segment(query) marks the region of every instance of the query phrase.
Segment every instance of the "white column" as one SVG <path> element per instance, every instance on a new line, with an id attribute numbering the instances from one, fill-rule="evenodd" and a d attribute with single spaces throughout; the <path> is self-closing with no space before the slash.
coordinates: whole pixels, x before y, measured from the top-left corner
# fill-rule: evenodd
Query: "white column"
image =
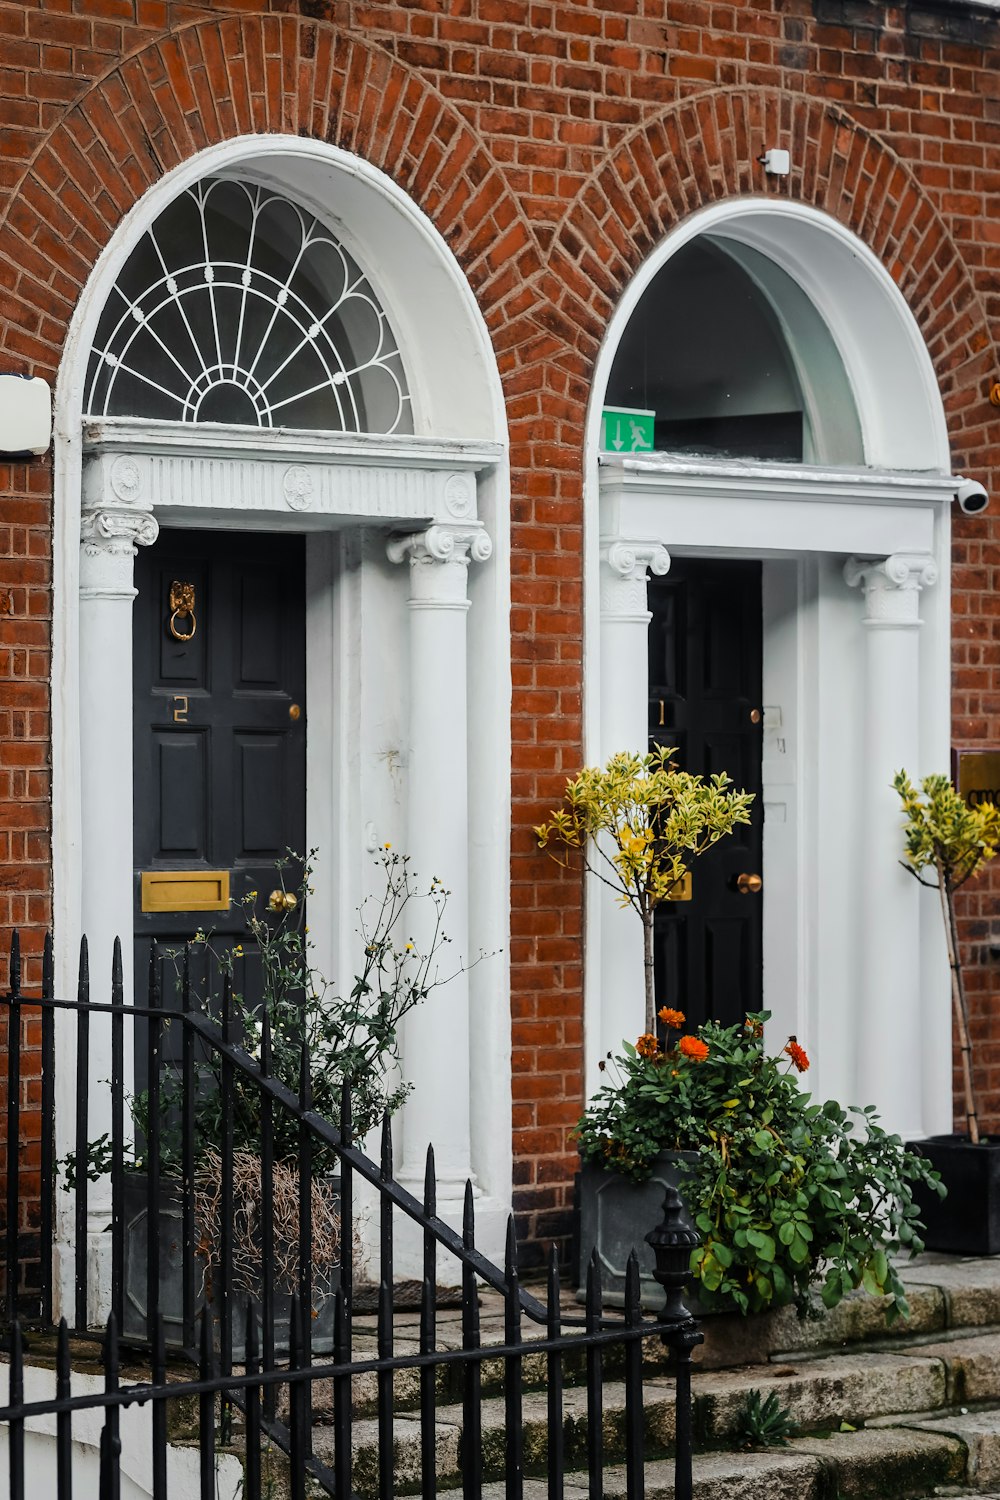
<path id="1" fill-rule="evenodd" d="M 894 554 L 884 559 L 849 558 L 844 573 L 847 584 L 864 588 L 866 645 L 865 654 L 863 788 L 859 836 L 852 867 L 859 882 L 860 948 L 860 992 L 854 1019 L 857 1054 L 857 1104 L 876 1104 L 886 1128 L 911 1137 L 921 1131 L 921 1049 L 919 885 L 901 866 L 903 847 L 901 806 L 891 780 L 900 768 L 919 776 L 919 594 L 937 580 L 937 567 L 928 554 Z"/>
<path id="2" fill-rule="evenodd" d="M 91 1000 L 109 1001 L 114 937 L 121 938 L 125 997 L 132 999 L 133 878 L 132 607 L 136 593 L 132 575 L 137 546 L 155 542 L 159 527 L 151 512 L 138 508 L 138 468 L 128 459 L 118 459 L 111 469 L 109 492 L 84 509 L 81 522 L 80 589 L 80 753 L 82 788 L 82 893 L 81 928 L 89 944 Z M 103 1321 L 109 1311 L 110 1273 L 107 1226 L 110 1209 L 110 1178 L 89 1185 L 89 1307 L 91 1320 Z M 110 1025 L 107 1016 L 91 1018 L 89 1084 L 89 1139 L 95 1139 L 111 1130 Z M 126 1073 L 131 1074 L 131 1053 L 126 1046 Z"/>
<path id="3" fill-rule="evenodd" d="M 420 534 L 390 540 L 387 553 L 393 562 L 409 561 L 410 657 L 410 706 L 407 851 L 422 885 L 437 875 L 450 891 L 443 927 L 451 941 L 440 957 L 443 974 L 470 962 L 468 923 L 468 750 L 466 617 L 469 606 L 467 578 L 470 559 L 486 561 L 493 548 L 486 531 L 476 522 L 466 525 L 436 524 Z M 471 1175 L 469 1065 L 470 1028 L 468 974 L 456 974 L 406 1017 L 403 1049 L 404 1075 L 414 1086 L 403 1112 L 403 1153 L 399 1179 L 419 1195 L 422 1191 L 427 1144 L 434 1143 L 440 1213 L 451 1220 L 459 1212 L 466 1181 Z"/>
<path id="4" fill-rule="evenodd" d="M 662 577 L 669 570 L 670 558 L 665 548 L 657 542 L 610 539 L 602 541 L 600 585 L 601 618 L 601 763 L 617 752 L 628 751 L 645 754 L 648 744 L 648 699 L 649 695 L 647 578 L 650 571 Z M 618 905 L 614 892 L 602 883 L 600 890 L 601 1015 L 598 1057 L 620 1050 L 623 1039 L 633 1042 L 644 1029 L 644 982 L 642 925 L 636 912 Z"/>

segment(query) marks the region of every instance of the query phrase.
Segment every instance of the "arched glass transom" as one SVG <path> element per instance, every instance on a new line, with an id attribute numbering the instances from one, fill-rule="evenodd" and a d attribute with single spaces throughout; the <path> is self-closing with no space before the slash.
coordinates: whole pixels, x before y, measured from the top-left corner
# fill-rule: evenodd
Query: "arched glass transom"
<path id="1" fill-rule="evenodd" d="M 707 458 L 854 464 L 864 462 L 860 424 L 844 365 L 829 330 L 800 287 L 772 259 L 735 239 L 700 235 L 673 255 L 653 279 L 639 301 L 619 344 L 605 396 L 606 405 L 653 414 L 653 445 L 656 449 Z"/>
<path id="2" fill-rule="evenodd" d="M 188 423 L 213 422 L 387 434 L 413 432 L 410 400 L 400 352 L 384 311 L 368 279 L 348 251 L 313 214 L 265 186 L 224 179 L 204 179 L 178 197 L 156 220 L 129 256 L 101 316 L 88 370 L 86 412 L 91 416 L 131 416 Z"/>

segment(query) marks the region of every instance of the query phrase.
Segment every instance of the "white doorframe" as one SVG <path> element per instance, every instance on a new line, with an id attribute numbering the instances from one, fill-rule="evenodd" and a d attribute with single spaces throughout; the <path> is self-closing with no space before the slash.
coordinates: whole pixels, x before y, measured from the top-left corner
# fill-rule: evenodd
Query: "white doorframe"
<path id="1" fill-rule="evenodd" d="M 509 1207 L 511 1186 L 510 1038 L 508 965 L 510 812 L 509 477 L 505 408 L 492 343 L 470 287 L 451 251 L 425 215 L 384 173 L 348 153 L 316 141 L 274 135 L 243 137 L 206 149 L 165 175 L 127 215 L 96 263 L 70 326 L 56 389 L 54 466 L 53 655 L 53 894 L 57 993 L 74 993 L 87 855 L 82 841 L 82 809 L 87 795 L 80 755 L 81 712 L 87 712 L 93 663 L 80 660 L 80 536 L 85 453 L 100 468 L 131 454 L 148 489 L 141 501 L 124 483 L 114 502 L 172 525 L 283 526 L 328 532 L 315 565 L 340 586 L 318 589 L 311 599 L 312 622 L 353 627 L 344 545 L 332 535 L 379 534 L 382 552 L 362 567 L 376 591 L 397 595 L 405 614 L 406 573 L 386 560 L 383 538 L 395 526 L 412 533 L 434 522 L 478 528 L 493 540 L 473 582 L 469 637 L 476 667 L 467 729 L 471 818 L 477 858 L 456 878 L 471 879 L 468 949 L 495 955 L 473 975 L 473 1002 L 491 1048 L 472 1050 L 470 1086 L 476 1100 L 471 1149 L 484 1198 Z M 87 360 L 101 311 L 130 252 L 167 203 L 203 176 L 236 173 L 258 181 L 276 181 L 336 227 L 367 272 L 398 339 L 413 394 L 414 436 L 403 438 L 209 428 L 179 430 L 123 420 L 85 427 L 81 406 Z M 340 787 L 325 808 L 313 757 L 310 815 L 335 829 L 339 881 L 355 882 L 363 865 L 366 816 L 354 818 L 361 803 Z M 68 1150 L 73 1052 L 68 1031 L 58 1028 L 58 1075 L 65 1081 L 56 1105 L 58 1151 Z M 350 680 L 356 661 L 345 649 L 337 659 L 312 661 L 309 675 L 329 678 L 342 703 L 350 704 Z M 106 830 L 131 862 L 131 820 L 123 798 Z M 305 506 L 299 480 L 281 489 L 292 469 L 305 471 L 313 487 Z"/>
<path id="2" fill-rule="evenodd" d="M 938 581 L 920 592 L 919 675 L 912 685 L 920 734 L 914 774 L 947 769 L 950 734 L 950 506 L 954 490 L 943 410 L 933 367 L 906 302 L 873 253 L 844 227 L 806 205 L 752 198 L 719 204 L 691 217 L 662 242 L 630 284 L 608 328 L 596 367 L 588 416 L 585 480 L 585 756 L 591 764 L 601 753 L 599 561 L 615 538 L 680 554 L 755 557 L 765 561 L 764 697 L 783 714 L 784 735 L 765 718 L 765 803 L 772 802 L 771 826 L 765 821 L 765 857 L 775 881 L 765 873 L 765 1005 L 774 1011 L 773 1041 L 794 1031 L 810 1042 L 817 1061 L 809 1083 L 848 1102 L 883 1102 L 857 1099 L 859 1029 L 858 872 L 865 859 L 892 863 L 898 851 L 867 846 L 855 819 L 853 864 L 844 847 L 844 805 L 857 808 L 860 791 L 866 637 L 862 601 L 847 586 L 842 573 L 848 557 L 887 558 L 903 549 L 929 559 Z M 804 290 L 835 343 L 857 408 L 867 468 L 696 462 L 659 455 L 623 462 L 599 454 L 601 406 L 620 339 L 645 289 L 677 250 L 706 231 L 765 253 Z M 950 1128 L 950 1053 L 946 975 L 936 913 L 919 923 L 920 979 L 900 1024 L 919 1036 L 915 1117 L 927 1132 Z M 588 1088 L 596 1087 L 601 1051 L 621 1041 L 602 1034 L 600 900 L 593 892 L 588 907 L 585 1004 Z M 795 893 L 792 941 L 781 904 Z M 822 398 L 800 365 L 806 402 Z M 778 804 L 787 818 L 780 832 Z"/>

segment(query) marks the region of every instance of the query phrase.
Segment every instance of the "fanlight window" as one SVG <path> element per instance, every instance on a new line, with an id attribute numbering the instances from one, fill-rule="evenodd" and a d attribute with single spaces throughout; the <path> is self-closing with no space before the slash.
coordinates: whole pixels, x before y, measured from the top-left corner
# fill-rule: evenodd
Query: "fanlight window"
<path id="1" fill-rule="evenodd" d="M 703 458 L 850 464 L 864 463 L 863 441 L 852 389 L 832 334 L 800 287 L 770 258 L 749 246 L 701 234 L 673 255 L 646 288 L 621 339 L 609 380 L 606 404 L 654 412 L 653 445 L 656 449 Z"/>
<path id="2" fill-rule="evenodd" d="M 88 415 L 125 415 L 191 423 L 214 422 L 380 433 L 412 433 L 410 400 L 400 353 L 381 305 L 364 273 L 327 227 L 300 206 L 264 186 L 207 178 L 180 196 L 157 219 L 127 260 L 101 316 L 88 370 Z"/>

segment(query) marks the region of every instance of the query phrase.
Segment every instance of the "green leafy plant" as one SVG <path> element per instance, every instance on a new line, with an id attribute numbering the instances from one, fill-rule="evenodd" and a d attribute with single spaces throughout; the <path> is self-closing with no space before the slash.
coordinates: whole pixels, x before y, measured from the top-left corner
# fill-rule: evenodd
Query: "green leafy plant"
<path id="1" fill-rule="evenodd" d="M 201 929 L 192 937 L 191 951 L 203 950 L 217 976 L 228 976 L 232 986 L 232 1035 L 251 1057 L 260 1058 L 264 1010 L 270 1025 L 272 1077 L 297 1094 L 303 1042 L 309 1054 L 313 1111 L 338 1124 L 343 1083 L 350 1083 L 354 1132 L 359 1137 L 402 1105 L 412 1086 L 394 1075 L 399 1059 L 399 1032 L 404 1017 L 454 974 L 440 972 L 441 954 L 450 940 L 442 929 L 449 892 L 437 877 L 420 886 L 407 858 L 385 846 L 376 859 L 382 874 L 382 891 L 363 902 L 358 912 L 363 961 L 350 989 L 344 995 L 315 968 L 305 915 L 310 894 L 315 850 L 306 859 L 291 852 L 276 864 L 277 886 L 265 897 L 252 890 L 241 900 L 247 943 L 225 948 Z M 195 1148 L 197 1161 L 218 1150 L 222 1135 L 221 1059 L 212 1051 L 196 1067 Z M 169 1176 L 180 1171 L 180 1065 L 167 1065 L 162 1069 L 160 1089 L 160 1169 Z M 232 1083 L 234 1150 L 260 1152 L 261 1095 L 253 1081 L 236 1069 Z M 297 1161 L 299 1136 L 298 1120 L 281 1110 L 273 1111 L 274 1160 L 279 1163 Z M 94 1181 L 111 1170 L 111 1141 L 106 1134 L 90 1143 L 83 1168 Z M 258 963 L 261 1004 L 254 1005 L 236 985 L 238 958 Z M 129 1100 L 137 1135 L 136 1164 L 142 1164 L 141 1139 L 148 1138 L 149 1094 L 142 1090 Z M 316 1142 L 312 1161 L 317 1174 L 337 1169 L 336 1153 Z M 75 1152 L 60 1163 L 67 1186 L 74 1187 L 78 1165 Z M 212 984 L 213 995 L 194 995 L 194 1003 L 218 1013 L 218 985 Z M 179 1005 L 184 949 L 169 952 L 177 970 Z M 418 908 L 423 908 L 425 939 L 422 945 L 411 935 L 418 927 Z"/>
<path id="2" fill-rule="evenodd" d="M 953 1009 L 959 1045 L 967 1126 L 971 1143 L 978 1144 L 980 1138 L 976 1096 L 973 1083 L 968 1010 L 960 958 L 954 899 L 957 890 L 995 856 L 1000 839 L 1000 813 L 991 801 L 972 806 L 959 795 L 947 777 L 938 774 L 925 777 L 917 789 L 904 770 L 899 771 L 892 782 L 901 799 L 905 815 L 904 832 L 905 854 L 904 866 L 922 885 L 939 890 L 950 966 Z M 935 880 L 925 879 L 925 870 L 935 872 Z"/>
<path id="3" fill-rule="evenodd" d="M 880 1126 L 873 1107 L 846 1110 L 834 1101 L 816 1105 L 797 1083 L 810 1061 L 794 1037 L 776 1058 L 765 1050 L 763 1035 L 767 1012 L 749 1015 L 743 1026 L 704 1025 L 694 1035 L 674 1035 L 685 1023 L 682 1013 L 665 1009 L 666 1046 L 649 1032 L 603 1067 L 609 1078 L 590 1103 L 576 1130 L 583 1158 L 642 1182 L 662 1150 L 687 1150 L 698 1154 L 683 1170 L 681 1190 L 703 1239 L 690 1260 L 702 1300 L 709 1306 L 730 1303 L 747 1313 L 794 1301 L 804 1316 L 811 1309 L 811 1289 L 818 1284 L 823 1304 L 830 1309 L 857 1286 L 889 1297 L 888 1320 L 908 1314 L 904 1290 L 891 1256 L 902 1247 L 915 1254 L 923 1248 L 912 1184 L 926 1181 L 941 1191 L 937 1173 Z"/>
<path id="4" fill-rule="evenodd" d="M 201 967 L 231 984 L 231 1036 L 253 1059 L 261 1058 L 264 1013 L 270 1028 L 270 1076 L 297 1095 L 303 1046 L 310 1061 L 312 1109 L 332 1123 L 339 1123 L 343 1084 L 351 1085 L 353 1131 L 360 1136 L 401 1106 L 412 1086 L 398 1077 L 400 1024 L 407 1014 L 454 975 L 440 972 L 440 957 L 450 940 L 442 929 L 449 892 L 437 877 L 421 886 L 406 858 L 385 846 L 377 858 L 382 877 L 381 891 L 358 908 L 362 961 L 349 992 L 342 994 L 315 969 L 305 916 L 312 885 L 314 851 L 306 859 L 291 852 L 276 864 L 276 887 L 265 897 L 251 890 L 241 902 L 247 941 L 229 948 L 199 929 L 187 949 L 208 961 Z M 230 1271 L 236 1289 L 253 1293 L 258 1283 L 261 1234 L 260 1154 L 262 1097 L 253 1079 L 236 1069 L 231 1072 L 233 1213 Z M 221 1255 L 222 1105 L 220 1056 L 210 1049 L 197 1065 L 194 1119 L 196 1230 L 206 1281 Z M 271 1186 L 275 1285 L 293 1290 L 299 1250 L 299 1121 L 282 1109 L 272 1113 L 273 1169 Z M 312 1250 L 317 1262 L 316 1290 L 340 1253 L 340 1199 L 330 1179 L 340 1166 L 334 1148 L 314 1139 L 312 1154 Z M 182 1083 L 179 1064 L 166 1064 L 161 1072 L 159 1099 L 159 1167 L 166 1178 L 180 1175 Z M 83 1162 L 73 1152 L 59 1164 L 70 1190 L 82 1169 L 93 1182 L 112 1170 L 112 1142 L 107 1134 L 89 1143 Z M 127 1150 L 137 1168 L 143 1167 L 150 1120 L 150 1093 L 141 1090 L 129 1100 L 136 1137 Z M 252 1003 L 237 985 L 238 959 L 258 965 L 259 1004 Z M 218 984 L 211 983 L 211 993 L 193 994 L 194 1003 L 218 1016 Z M 179 1006 L 185 949 L 170 952 L 177 969 Z M 422 945 L 411 933 L 425 932 Z"/>
<path id="5" fill-rule="evenodd" d="M 787 1407 L 782 1406 L 775 1390 L 763 1399 L 759 1389 L 753 1387 L 747 1394 L 737 1417 L 734 1435 L 739 1446 L 750 1449 L 766 1447 L 787 1446 L 790 1438 L 796 1435 L 797 1428 Z"/>
<path id="6" fill-rule="evenodd" d="M 218 970 L 233 981 L 233 1028 L 252 1057 L 260 1057 L 264 1010 L 270 1025 L 272 1077 L 297 1093 L 303 1043 L 310 1057 L 312 1108 L 327 1120 L 339 1121 L 342 1084 L 350 1083 L 354 1132 L 362 1137 L 387 1113 L 397 1112 L 412 1088 L 393 1074 L 399 1059 L 399 1029 L 405 1016 L 452 976 L 439 973 L 440 954 L 450 941 L 442 927 L 449 893 L 436 877 L 421 887 L 407 857 L 385 846 L 376 858 L 383 878 L 381 892 L 360 905 L 358 928 L 362 948 L 361 965 L 350 989 L 342 993 L 318 971 L 312 960 L 313 945 L 305 921 L 315 850 L 305 859 L 293 854 L 276 864 L 278 884 L 264 900 L 255 890 L 242 899 L 249 950 L 259 967 L 262 1006 L 254 1006 L 236 987 L 235 959 L 244 956 L 242 944 L 231 950 L 213 944 L 212 935 L 199 932 L 195 940 L 211 951 Z M 234 1081 L 234 1138 L 237 1146 L 256 1147 L 260 1138 L 260 1094 L 254 1083 L 237 1072 Z M 210 1087 L 201 1089 L 196 1120 L 199 1137 L 216 1146 L 221 1135 L 221 1089 Z M 275 1160 L 291 1160 L 298 1155 L 298 1123 L 283 1111 L 274 1112 Z M 430 908 L 424 945 L 415 940 L 417 907 Z M 215 1058 L 203 1066 L 216 1075 L 221 1067 Z M 323 1148 L 317 1145 L 317 1168 L 323 1170 Z"/>
<path id="7" fill-rule="evenodd" d="M 580 851 L 585 868 L 617 892 L 621 905 L 632 907 L 643 921 L 646 1027 L 651 1033 L 655 1023 L 653 928 L 655 907 L 675 898 L 693 860 L 741 823 L 749 823 L 753 794 L 737 791 L 723 772 L 708 779 L 679 770 L 673 760 L 676 750 L 660 746 L 644 756 L 623 752 L 612 756 L 605 767 L 587 767 L 567 783 L 563 805 L 534 830 L 541 847 L 554 846 L 556 859 L 565 864 L 569 851 Z"/>

